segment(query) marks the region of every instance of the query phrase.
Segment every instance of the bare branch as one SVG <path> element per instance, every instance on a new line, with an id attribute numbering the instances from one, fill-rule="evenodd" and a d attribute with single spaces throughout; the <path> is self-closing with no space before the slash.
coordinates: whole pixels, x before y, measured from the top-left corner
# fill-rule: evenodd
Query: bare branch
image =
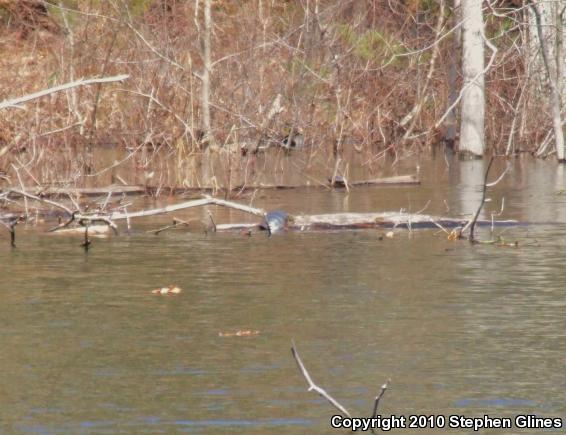
<path id="1" fill-rule="evenodd" d="M 14 193 L 18 195 L 32 199 L 36 201 L 50 205 L 63 210 L 70 215 L 73 215 L 73 211 L 69 208 L 57 202 L 34 195 L 20 190 L 14 189 L 7 190 L 8 196 L 10 193 Z"/>
<path id="2" fill-rule="evenodd" d="M 0 102 L 0 110 L 16 106 L 19 104 L 27 102 L 48 95 L 75 87 L 88 85 L 102 83 L 116 82 L 125 80 L 130 77 L 126 74 L 118 75 L 119 76 L 87 79 L 83 79 L 50 88 L 18 98 L 7 100 Z"/>
<path id="3" fill-rule="evenodd" d="M 475 226 L 477 222 L 480 213 L 486 201 L 486 196 L 487 188 L 494 186 L 499 183 L 510 169 L 510 164 L 508 163 L 506 168 L 503 172 L 494 182 L 490 183 L 487 182 L 490 170 L 494 161 L 495 157 L 492 156 L 488 164 L 485 174 L 481 200 L 477 210 L 475 214 L 460 231 L 459 236 L 461 237 L 464 232 L 469 229 L 470 233 L 468 238 L 471 243 L 475 242 L 474 233 Z"/>
<path id="4" fill-rule="evenodd" d="M 314 391 L 329 401 L 334 407 L 347 416 L 351 417 L 350 413 L 338 402 L 332 397 L 323 389 L 317 386 L 313 381 L 305 367 L 299 355 L 295 344 L 292 340 L 292 349 L 291 347 L 292 354 L 297 363 L 298 367 L 309 385 L 308 391 Z"/>
<path id="5" fill-rule="evenodd" d="M 383 384 L 379 393 L 376 397 L 375 400 L 372 415 L 371 417 L 373 418 L 377 417 L 377 414 L 379 403 L 384 394 L 387 389 L 390 382 L 390 380 L 389 380 L 384 384 Z"/>

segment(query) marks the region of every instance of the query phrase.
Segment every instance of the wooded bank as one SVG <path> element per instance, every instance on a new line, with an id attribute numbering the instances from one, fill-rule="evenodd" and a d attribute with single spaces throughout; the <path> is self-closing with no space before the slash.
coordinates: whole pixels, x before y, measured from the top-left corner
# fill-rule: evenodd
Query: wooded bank
<path id="1" fill-rule="evenodd" d="M 347 179 L 352 152 L 359 155 L 373 177 L 380 170 L 372 165 L 441 146 L 482 156 L 489 151 L 510 156 L 525 152 L 564 159 L 563 119 L 564 67 L 566 60 L 562 47 L 564 2 L 495 2 L 483 6 L 475 0 L 449 1 L 362 1 L 320 0 L 305 2 L 150 0 L 93 2 L 26 0 L 1 0 L 0 5 L 0 49 L 11 54 L 0 59 L 0 179 L 21 180 L 18 186 L 46 185 L 69 180 L 78 187 L 108 184 L 108 180 L 92 183 L 94 175 L 107 173 L 102 149 L 120 150 L 111 177 L 123 177 L 128 185 L 179 186 L 221 188 L 231 190 L 229 175 L 238 170 L 245 176 L 233 179 L 242 187 L 259 185 L 259 171 L 270 172 L 276 164 L 257 165 L 257 152 L 273 147 L 303 154 L 307 166 L 317 159 Z M 248 147 L 242 159 L 226 152 L 220 159 L 224 170 L 198 169 L 193 156 Z"/>

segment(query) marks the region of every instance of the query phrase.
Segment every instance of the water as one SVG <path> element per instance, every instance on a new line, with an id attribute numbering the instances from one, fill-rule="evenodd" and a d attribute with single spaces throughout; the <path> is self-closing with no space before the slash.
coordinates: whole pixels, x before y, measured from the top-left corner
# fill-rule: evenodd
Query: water
<path id="1" fill-rule="evenodd" d="M 550 162 L 516 160 L 513 172 L 493 190 L 485 215 L 498 211 L 505 196 L 504 217 L 538 224 L 495 230 L 509 241 L 519 240 L 518 249 L 450 242 L 437 230 L 397 231 L 394 239 L 379 240 L 380 231 L 292 233 L 271 236 L 172 231 L 156 236 L 144 232 L 168 222 L 170 218 L 135 221 L 133 235 L 97 239 L 86 256 L 79 246 L 80 238 L 48 236 L 33 228 L 19 229 L 17 250 L 10 249 L 5 232 L 0 241 L 0 433 L 333 433 L 328 424 L 335 410 L 306 386 L 289 351 L 293 338 L 312 377 L 355 415 L 369 416 L 374 396 L 389 377 L 392 382 L 379 407 L 384 415 L 431 414 L 504 417 L 526 414 L 566 418 L 566 315 L 565 280 L 566 196 L 554 194 L 565 186 L 563 169 Z M 310 213 L 341 211 L 419 210 L 429 202 L 426 212 L 456 216 L 474 210 L 483 176 L 483 162 L 453 162 L 449 169 L 443 161 L 421 162 L 422 187 L 357 188 L 350 192 L 315 190 L 269 192 L 255 199 L 254 205 Z M 248 220 L 238 212 L 210 208 L 218 222 Z M 151 289 L 171 284 L 180 285 L 184 293 L 170 296 L 153 296 Z M 239 330 L 259 330 L 259 335 L 245 337 L 218 335 Z M 204 209 L 175 215 L 197 221 L 206 217 Z M 438 434 L 438 428 L 418 431 Z M 498 433 L 518 433 L 518 428 Z M 490 238 L 485 229 L 479 236 Z"/>

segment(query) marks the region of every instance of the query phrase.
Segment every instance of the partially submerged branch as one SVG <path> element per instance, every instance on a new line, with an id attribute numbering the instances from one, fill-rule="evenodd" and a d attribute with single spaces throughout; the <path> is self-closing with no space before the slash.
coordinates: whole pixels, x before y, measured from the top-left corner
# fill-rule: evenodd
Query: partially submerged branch
<path id="1" fill-rule="evenodd" d="M 389 380 L 384 384 L 383 384 L 380 391 L 376 397 L 374 403 L 374 405 L 371 418 L 372 417 L 373 418 L 377 417 L 378 413 L 378 409 L 380 401 L 388 387 L 390 380 Z"/>
<path id="2" fill-rule="evenodd" d="M 300 356 L 293 339 L 292 342 L 291 351 L 298 367 L 309 386 L 308 391 L 314 391 L 324 398 L 344 415 L 351 418 L 351 414 L 347 411 L 345 407 L 341 404 L 322 388 L 315 384 L 305 366 Z M 372 411 L 371 418 L 376 418 L 378 415 L 378 409 L 380 401 L 388 387 L 390 380 L 383 384 L 380 391 L 374 401 Z"/>
<path id="3" fill-rule="evenodd" d="M 302 374 L 306 380 L 309 386 L 308 391 L 314 391 L 327 400 L 337 409 L 346 416 L 351 417 L 350 413 L 335 399 L 331 396 L 323 389 L 315 384 L 309 374 L 303 363 L 297 350 L 293 340 L 291 350 L 293 356 Z"/>
<path id="4" fill-rule="evenodd" d="M 18 216 L 11 215 L 11 216 L 0 218 L 0 224 L 4 226 L 8 230 L 10 234 L 10 243 L 13 248 L 17 247 L 16 246 L 15 241 L 16 237 L 15 228 L 17 224 L 24 221 L 24 217 L 20 215 Z"/>
<path id="5" fill-rule="evenodd" d="M 480 214 L 486 201 L 486 195 L 488 187 L 492 187 L 499 183 L 504 177 L 511 167 L 507 164 L 506 168 L 503 172 L 494 182 L 488 183 L 488 179 L 491 168 L 495 158 L 496 157 L 492 156 L 489 161 L 488 166 L 485 173 L 483 186 L 482 191 L 482 197 L 479 205 L 474 215 L 460 231 L 459 236 L 461 238 L 463 233 L 469 229 L 469 233 L 468 240 L 473 243 L 476 242 L 474 231 Z M 493 217 L 492 220 L 493 223 Z"/>

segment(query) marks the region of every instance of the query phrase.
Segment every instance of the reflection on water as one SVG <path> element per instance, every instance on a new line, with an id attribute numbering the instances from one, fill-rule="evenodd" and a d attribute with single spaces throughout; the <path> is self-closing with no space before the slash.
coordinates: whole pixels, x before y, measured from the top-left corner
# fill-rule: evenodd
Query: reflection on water
<path id="1" fill-rule="evenodd" d="M 33 229 L 19 233 L 18 249 L 10 250 L 3 234 L 0 246 L 0 389 L 3 399 L 0 409 L 0 431 L 7 433 L 330 433 L 329 419 L 335 410 L 307 388 L 289 352 L 292 337 L 314 379 L 356 414 L 368 415 L 379 386 L 389 377 L 393 382 L 382 403 L 383 414 L 446 414 L 513 416 L 522 413 L 566 417 L 564 363 L 566 352 L 565 280 L 566 196 L 555 195 L 565 178 L 553 163 L 520 161 L 506 180 L 493 190 L 485 215 L 498 211 L 505 196 L 504 217 L 542 223 L 503 230 L 505 239 L 520 241 L 521 248 L 509 249 L 450 242 L 431 229 L 410 234 L 401 229 L 394 239 L 379 240 L 377 231 L 242 236 L 237 234 L 208 235 L 178 231 L 155 236 L 143 232 L 171 218 L 137 223 L 135 235 L 96 240 L 87 256 L 80 250 L 78 239 L 43 236 Z M 421 163 L 424 183 L 420 188 L 356 189 L 350 193 L 315 190 L 295 192 L 276 191 L 255 200 L 255 205 L 309 213 L 333 211 L 419 210 L 430 200 L 427 212 L 454 215 L 471 212 L 479 187 L 459 185 L 465 166 L 438 161 Z M 176 283 L 185 290 L 180 295 L 159 297 L 150 293 L 152 288 Z M 239 213 L 211 208 L 218 222 L 241 220 Z M 218 332 L 257 329 L 261 334 L 251 337 L 220 337 Z M 199 220 L 206 212 L 195 209 L 178 217 Z"/>

